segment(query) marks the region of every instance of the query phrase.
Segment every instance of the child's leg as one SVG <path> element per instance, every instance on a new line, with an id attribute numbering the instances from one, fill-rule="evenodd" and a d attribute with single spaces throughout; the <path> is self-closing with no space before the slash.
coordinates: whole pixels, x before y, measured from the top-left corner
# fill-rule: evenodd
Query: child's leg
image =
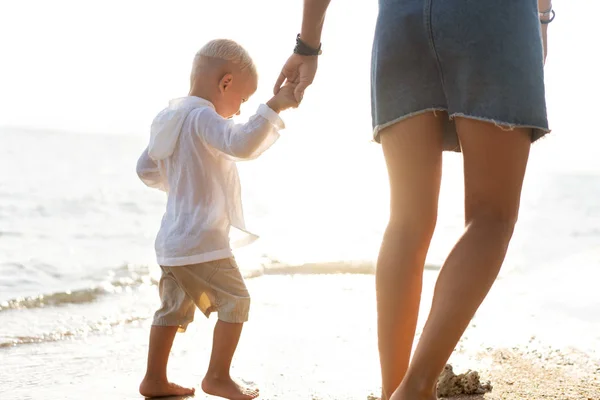
<path id="1" fill-rule="evenodd" d="M 167 365 L 170 351 L 179 326 L 161 326 L 153 325 L 151 329 L 149 344 L 148 361 L 146 374 L 139 388 L 140 394 L 146 397 L 173 396 L 190 395 L 194 394 L 195 389 L 191 388 L 186 388 L 169 382 L 167 378 Z"/>
<path id="2" fill-rule="evenodd" d="M 176 334 L 179 328 L 185 329 L 193 319 L 195 307 L 193 302 L 179 286 L 174 276 L 167 267 L 163 267 L 159 287 L 161 302 L 161 307 L 155 314 L 150 334 L 147 369 L 145 376 L 139 388 L 140 394 L 146 397 L 193 395 L 196 390 L 192 388 L 186 388 L 169 382 L 167 378 L 167 366 L 170 352 Z"/>
<path id="3" fill-rule="evenodd" d="M 218 396 L 233 400 L 247 400 L 256 398 L 260 392 L 256 389 L 246 388 L 237 384 L 230 376 L 230 366 L 242 331 L 243 323 L 231 323 L 220 320 L 216 324 L 214 331 L 212 352 L 210 362 L 207 373 L 202 383 L 202 388 L 204 392 L 211 395 Z"/>
<path id="4" fill-rule="evenodd" d="M 232 400 L 249 400 L 258 396 L 258 390 L 245 388 L 234 382 L 230 376 L 230 368 L 233 356 L 238 344 L 244 322 L 248 320 L 250 297 L 241 273 L 233 259 L 221 259 L 195 265 L 176 267 L 169 269 L 179 284 L 202 312 L 208 317 L 214 310 L 218 311 L 219 319 L 214 329 L 213 346 L 210 364 L 206 375 L 202 383 L 202 389 L 209 394 L 226 398 Z"/>

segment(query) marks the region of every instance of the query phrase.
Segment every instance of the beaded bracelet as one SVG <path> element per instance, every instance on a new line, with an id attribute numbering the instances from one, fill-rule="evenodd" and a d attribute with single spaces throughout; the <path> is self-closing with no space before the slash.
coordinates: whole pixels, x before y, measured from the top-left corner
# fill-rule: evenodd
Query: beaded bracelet
<path id="1" fill-rule="evenodd" d="M 311 47 L 305 43 L 300 39 L 300 34 L 298 34 L 296 40 L 296 45 L 293 52 L 300 55 L 307 56 L 317 56 L 322 54 L 321 47 L 321 43 L 317 49 L 315 49 Z"/>

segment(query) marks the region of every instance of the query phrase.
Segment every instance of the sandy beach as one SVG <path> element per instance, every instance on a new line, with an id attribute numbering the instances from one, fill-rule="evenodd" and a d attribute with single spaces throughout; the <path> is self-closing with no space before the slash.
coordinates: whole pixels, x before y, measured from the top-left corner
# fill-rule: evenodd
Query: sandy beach
<path id="1" fill-rule="evenodd" d="M 142 399 L 136 390 L 144 372 L 151 317 L 159 303 L 154 242 L 165 207 L 164 194 L 145 188 L 135 173 L 136 160 L 148 142 L 150 121 L 170 100 L 188 93 L 190 60 L 202 44 L 217 37 L 230 37 L 246 46 L 260 70 L 258 92 L 244 105 L 239 121 L 246 121 L 270 95 L 284 61 L 291 53 L 300 24 L 302 2 L 260 1 L 207 2 L 91 1 L 62 0 L 50 2 L 3 1 L 0 6 L 3 62 L 0 78 L 0 294 L 0 400 L 117 400 Z M 283 115 L 287 127 L 274 148 L 256 161 L 240 164 L 247 227 L 261 237 L 250 261 L 241 260 L 253 298 L 251 314 L 234 361 L 233 374 L 259 386 L 264 400 L 374 400 L 380 393 L 373 266 L 388 217 L 389 186 L 381 147 L 372 141 L 370 94 L 371 49 L 378 2 L 331 2 L 322 39 L 324 52 L 318 75 L 299 109 Z M 600 169 L 598 161 L 597 94 L 600 90 L 593 48 L 597 48 L 598 29 L 588 15 L 598 4 L 591 0 L 553 0 L 558 16 L 552 25 L 545 76 L 548 112 L 553 133 L 532 148 L 517 227 L 501 275 L 450 359 L 456 374 L 474 370 L 493 387 L 491 392 L 462 399 L 489 400 L 600 400 Z M 445 153 L 439 215 L 424 274 L 420 331 L 429 307 L 437 270 L 465 227 L 462 157 Z M 208 363 L 215 315 L 208 322 L 201 315 L 175 342 L 169 374 L 174 382 L 198 387 L 196 399 L 207 399 L 198 388 Z"/>
<path id="2" fill-rule="evenodd" d="M 336 399 L 376 399 L 380 389 L 375 327 L 374 276 L 366 274 L 305 275 L 267 275 L 249 280 L 249 287 L 254 297 L 251 322 L 247 324 L 234 363 L 233 374 L 260 387 L 262 399 Z M 491 382 L 493 391 L 484 395 L 456 397 L 467 399 L 600 399 L 600 365 L 597 354 L 559 347 L 531 335 L 536 328 L 514 326 L 521 316 L 512 301 L 502 301 L 502 284 L 486 302 L 450 360 L 456 373 L 477 370 L 482 380 Z M 3 349 L 0 370 L 0 396 L 3 400 L 46 399 L 138 399 L 137 386 L 144 370 L 150 318 L 114 326 L 109 334 L 91 334 L 82 338 Z M 169 375 L 173 381 L 198 387 L 195 398 L 208 399 L 199 388 L 208 360 L 214 316 L 210 321 L 197 317 L 186 333 L 178 335 L 173 349 Z M 422 311 L 428 310 L 435 272 L 426 270 Z M 154 285 L 134 294 L 141 299 L 156 295 Z"/>

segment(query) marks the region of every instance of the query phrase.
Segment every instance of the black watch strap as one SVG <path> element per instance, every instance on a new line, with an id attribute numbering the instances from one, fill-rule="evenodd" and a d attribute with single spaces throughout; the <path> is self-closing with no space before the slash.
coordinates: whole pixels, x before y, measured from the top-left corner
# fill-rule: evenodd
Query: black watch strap
<path id="1" fill-rule="evenodd" d="M 297 54 L 305 56 L 317 56 L 322 54 L 321 48 L 321 44 L 318 45 L 320 46 L 316 49 L 311 47 L 304 42 L 300 39 L 300 34 L 298 34 L 296 40 L 296 45 L 294 49 L 294 53 Z"/>

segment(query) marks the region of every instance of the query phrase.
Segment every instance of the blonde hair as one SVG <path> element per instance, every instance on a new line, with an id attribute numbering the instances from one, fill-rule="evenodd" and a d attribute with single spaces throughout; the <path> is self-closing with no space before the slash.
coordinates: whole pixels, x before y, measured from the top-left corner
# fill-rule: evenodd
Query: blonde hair
<path id="1" fill-rule="evenodd" d="M 227 39 L 214 39 L 205 44 L 196 54 L 194 61 L 197 62 L 202 57 L 208 57 L 222 60 L 230 62 L 234 64 L 242 71 L 248 71 L 255 75 L 258 74 L 254 63 L 248 52 L 243 47 L 233 40 Z"/>

